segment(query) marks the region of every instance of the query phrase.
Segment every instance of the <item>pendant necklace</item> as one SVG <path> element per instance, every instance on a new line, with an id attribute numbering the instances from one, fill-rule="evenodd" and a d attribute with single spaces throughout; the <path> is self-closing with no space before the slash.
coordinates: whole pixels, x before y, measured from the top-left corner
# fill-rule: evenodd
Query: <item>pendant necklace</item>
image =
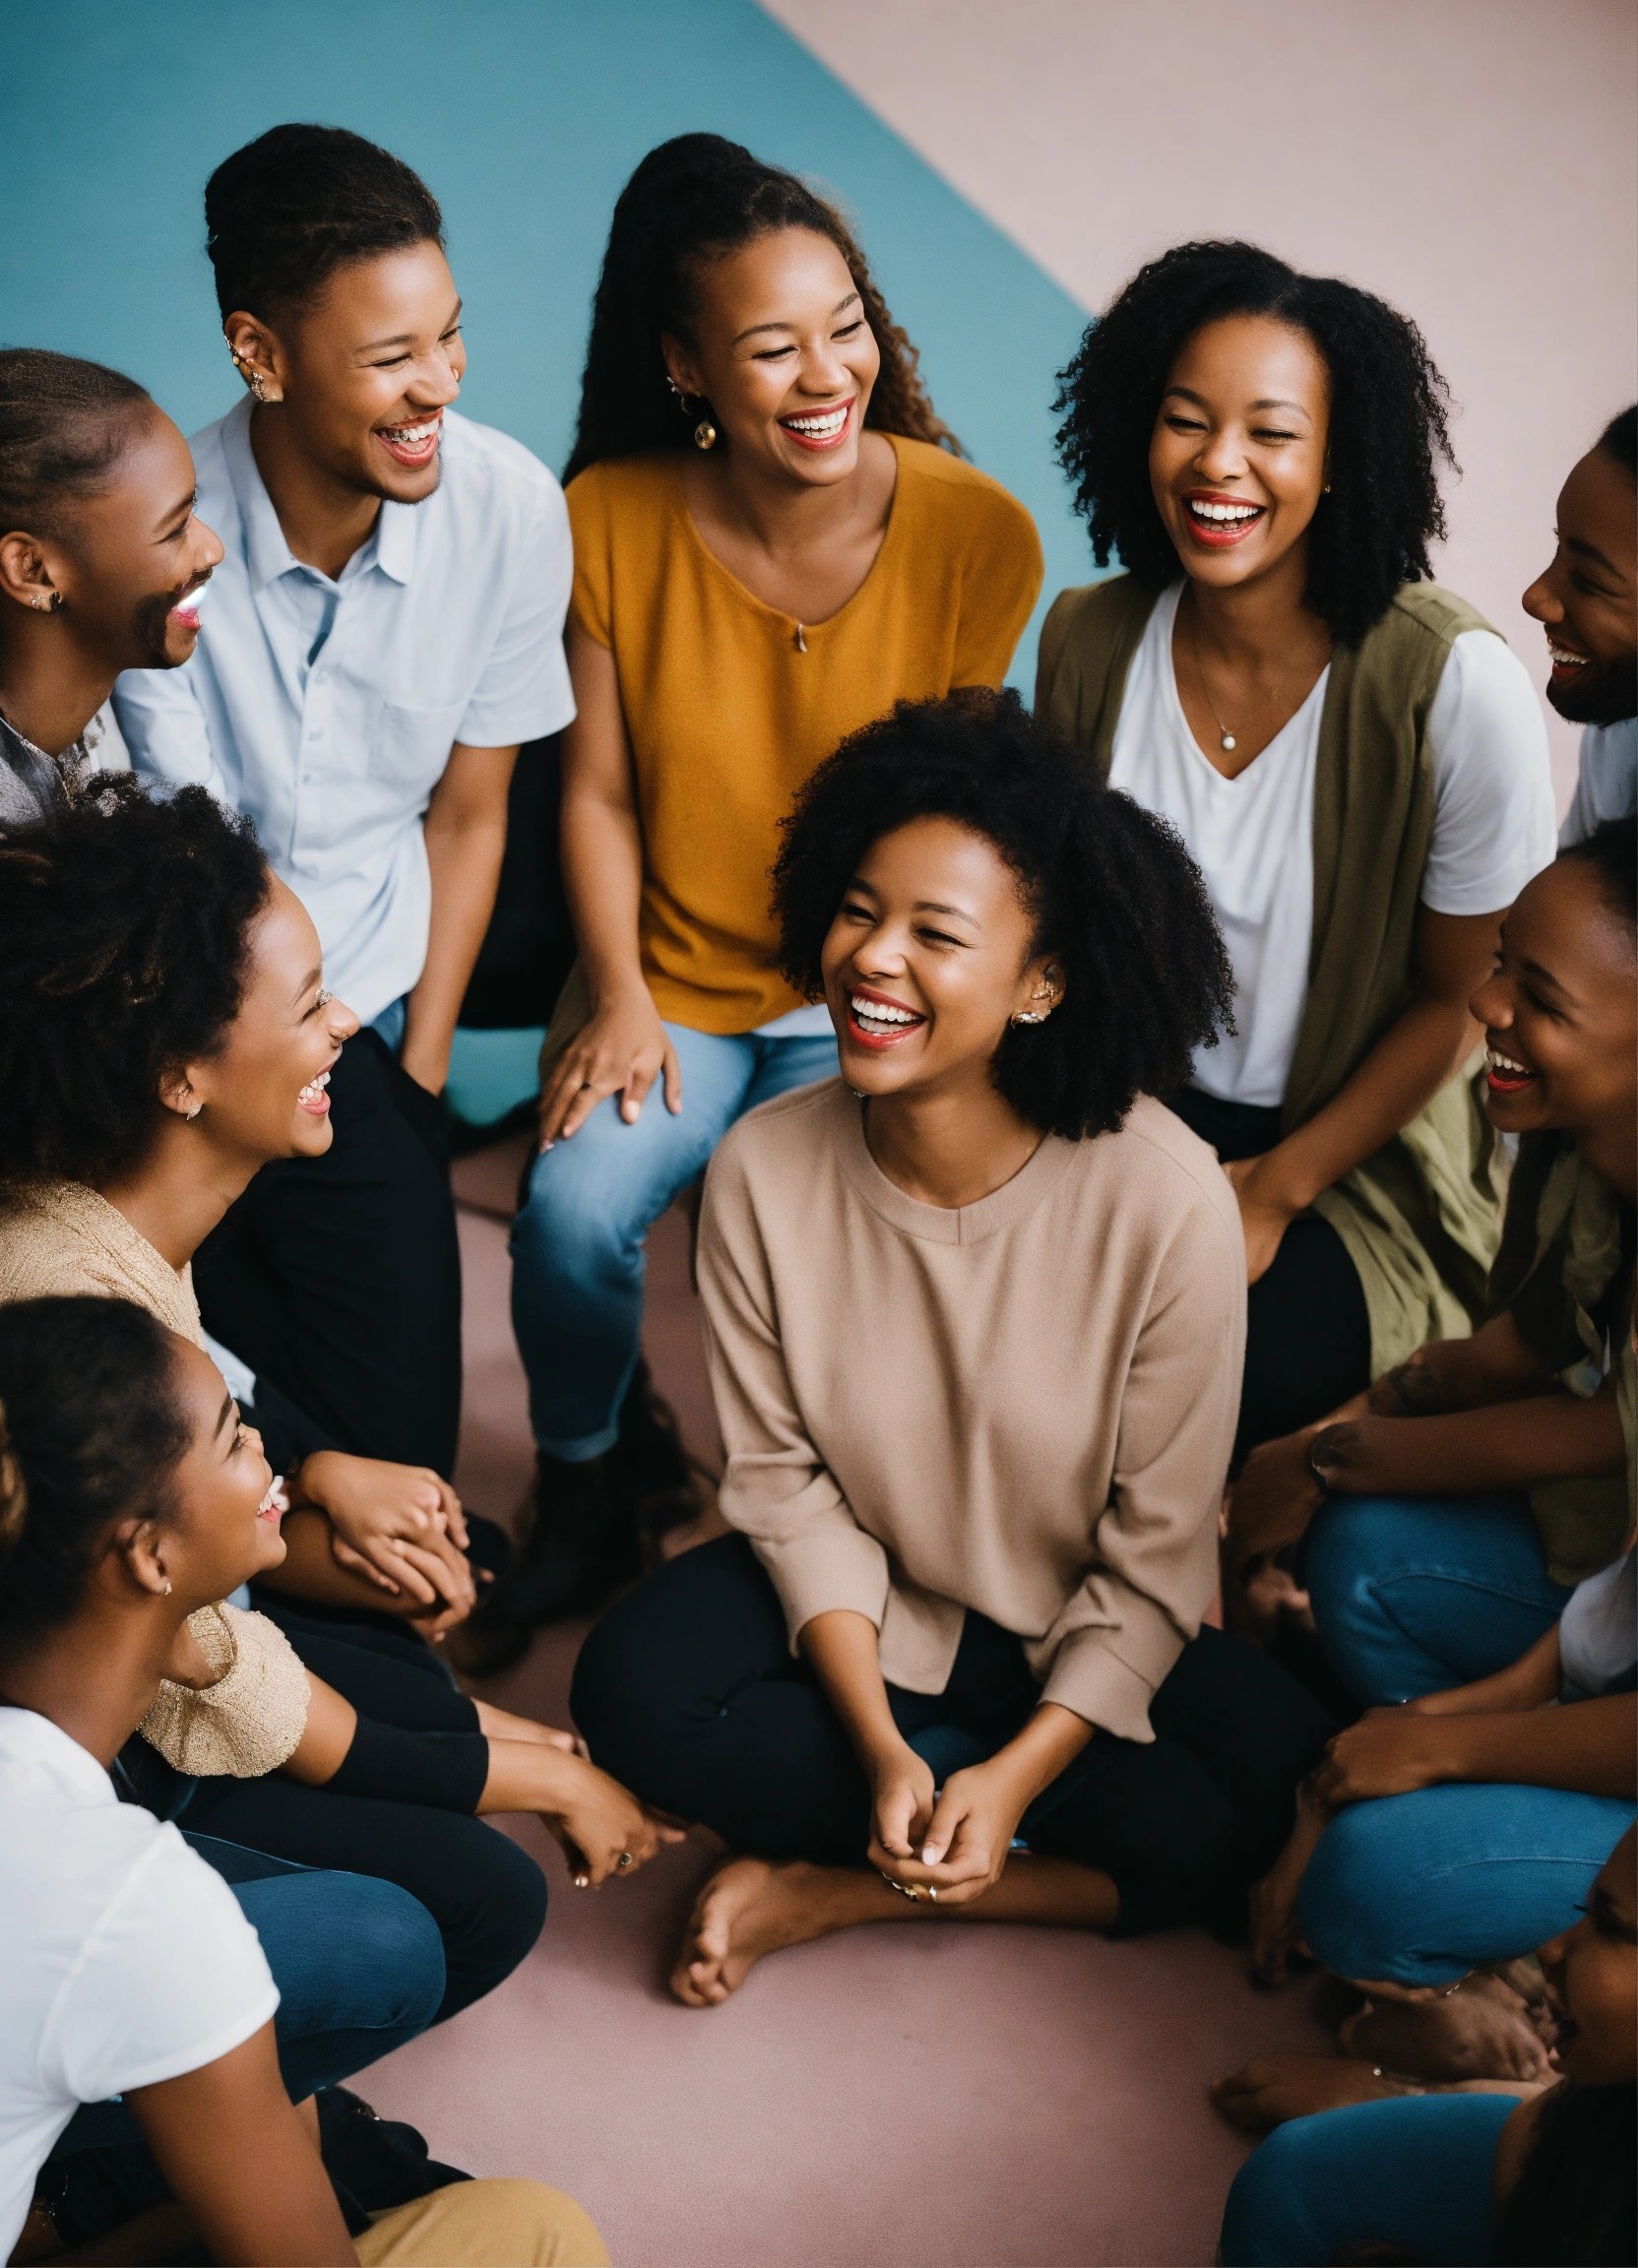
<path id="1" fill-rule="evenodd" d="M 804 654 L 808 651 L 805 635 L 805 626 L 798 621 L 794 626 L 793 643 L 796 652 Z"/>
<path id="2" fill-rule="evenodd" d="M 1226 753 L 1233 753 L 1237 745 L 1235 734 L 1225 725 L 1216 708 L 1200 655 L 1197 636 L 1191 615 L 1189 622 L 1189 641 L 1198 682 L 1219 733 L 1221 750 Z"/>

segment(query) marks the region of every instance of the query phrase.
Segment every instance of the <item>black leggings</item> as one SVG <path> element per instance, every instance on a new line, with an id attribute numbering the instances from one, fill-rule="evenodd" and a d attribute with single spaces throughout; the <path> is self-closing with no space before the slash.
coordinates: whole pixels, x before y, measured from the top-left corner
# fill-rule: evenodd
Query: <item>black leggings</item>
<path id="1" fill-rule="evenodd" d="M 1370 1383 L 1370 1322 L 1358 1275 L 1337 1231 L 1317 1214 L 1307 1212 L 1288 1227 L 1273 1264 L 1248 1292 L 1247 1341 L 1239 1419 L 1233 1454 L 1235 1470 L 1252 1447 L 1308 1425 Z M 1280 1110 L 1226 1102 L 1192 1087 L 1169 1099 L 1169 1106 L 1227 1163 L 1263 1154 L 1280 1139 Z"/>
<path id="2" fill-rule="evenodd" d="M 610 1609 L 588 1636 L 575 1672 L 571 1708 L 597 1762 L 653 1806 L 715 1829 L 736 1851 L 829 1864 L 863 1864 L 871 1815 L 868 1786 L 840 1724 L 808 1667 L 791 1654 L 780 1601 L 746 1539 L 732 1535 L 678 1555 Z M 1140 1745 L 1101 1731 L 1027 1812 L 1020 1831 L 1034 1850 L 1103 1869 L 1117 1884 L 1122 1934 L 1199 1920 L 1228 1932 L 1243 1925 L 1245 1888 L 1269 1867 L 1292 1829 L 1294 1788 L 1334 1729 L 1324 1710 L 1287 1672 L 1237 1640 L 1208 1628 L 1186 1648 L 1151 1706 L 1156 1741 Z M 1040 1698 L 1019 1639 L 970 1610 L 950 1681 L 939 1697 L 887 1688 L 895 1720 L 912 1743 L 946 1766 L 993 1752 L 1022 1727 Z"/>
<path id="3" fill-rule="evenodd" d="M 461 1382 L 461 1277 L 442 1104 L 411 1081 L 375 1032 L 365 1030 L 346 1043 L 331 1077 L 334 1142 L 325 1156 L 265 1165 L 194 1258 L 195 1286 L 207 1329 L 254 1370 L 264 1374 L 339 1446 L 356 1454 L 452 1471 L 459 1420 Z"/>
<path id="4" fill-rule="evenodd" d="M 291 1628 L 292 1642 L 306 1665 L 379 1727 L 409 1729 L 427 1751 L 419 1794 L 412 1799 L 347 1791 L 347 1765 L 331 1785 L 313 1789 L 276 1775 L 246 1780 L 215 1778 L 194 1782 L 182 1800 L 179 1824 L 190 1833 L 211 1836 L 298 1863 L 375 1876 L 406 1888 L 430 1913 L 444 1940 L 447 1983 L 439 2022 L 490 1991 L 518 1965 L 539 1936 L 546 1913 L 546 1885 L 538 1865 L 511 1839 L 469 1813 L 437 1806 L 460 1793 L 451 1776 L 470 1784 L 474 1746 L 486 1756 L 472 1703 L 453 1686 L 437 1658 L 410 1634 L 333 1636 Z M 375 1785 L 386 1784 L 380 1755 L 375 1756 Z M 410 1765 L 407 1746 L 399 1768 Z"/>

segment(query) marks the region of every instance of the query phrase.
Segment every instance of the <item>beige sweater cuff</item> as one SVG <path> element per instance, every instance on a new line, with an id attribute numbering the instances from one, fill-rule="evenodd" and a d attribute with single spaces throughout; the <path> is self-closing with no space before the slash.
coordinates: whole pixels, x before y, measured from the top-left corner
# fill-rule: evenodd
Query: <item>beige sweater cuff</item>
<path id="1" fill-rule="evenodd" d="M 1043 1684 L 1041 1700 L 1062 1706 L 1098 1728 L 1137 1743 L 1151 1743 L 1155 1737 L 1148 1714 L 1156 1685 L 1113 1653 L 1108 1629 L 1087 1626 L 1070 1633 L 1059 1643 Z"/>
<path id="2" fill-rule="evenodd" d="M 775 1586 L 785 1612 L 792 1652 L 800 1629 L 820 1612 L 845 1609 L 862 1613 L 880 1630 L 889 1593 L 888 1560 L 882 1545 L 845 1515 L 818 1528 L 774 1542 L 752 1538 L 754 1549 Z"/>

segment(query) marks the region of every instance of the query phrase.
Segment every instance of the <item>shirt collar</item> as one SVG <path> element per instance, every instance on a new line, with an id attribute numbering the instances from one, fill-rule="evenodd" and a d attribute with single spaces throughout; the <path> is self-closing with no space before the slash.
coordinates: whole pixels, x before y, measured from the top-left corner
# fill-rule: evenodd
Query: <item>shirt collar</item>
<path id="1" fill-rule="evenodd" d="M 290 550 L 254 459 L 249 437 L 250 400 L 247 395 L 222 420 L 221 443 L 244 533 L 246 561 L 253 590 L 260 592 L 288 572 L 305 569 Z M 350 564 L 357 573 L 376 565 L 395 582 L 407 586 L 412 573 L 417 534 L 417 507 L 385 500 L 370 538 Z"/>

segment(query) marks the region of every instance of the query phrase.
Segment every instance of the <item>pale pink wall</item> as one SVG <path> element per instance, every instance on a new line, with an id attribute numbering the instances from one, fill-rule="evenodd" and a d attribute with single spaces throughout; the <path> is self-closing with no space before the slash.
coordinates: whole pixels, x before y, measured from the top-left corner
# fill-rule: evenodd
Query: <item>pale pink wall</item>
<path id="1" fill-rule="evenodd" d="M 1465 478 L 1450 493 L 1451 537 L 1438 573 L 1487 612 L 1540 675 L 1540 634 L 1519 609 L 1517 596 L 1547 553 L 1555 493 L 1571 461 L 1638 388 L 1638 14 L 1626 0 L 764 0 L 764 4 L 934 166 L 1090 309 L 1102 305 L 1141 260 L 1187 236 L 1244 234 L 1303 266 L 1341 274 L 1387 296 L 1418 320 L 1461 407 L 1454 436 Z M 1574 736 L 1553 719 L 1555 768 L 1567 794 Z"/>

